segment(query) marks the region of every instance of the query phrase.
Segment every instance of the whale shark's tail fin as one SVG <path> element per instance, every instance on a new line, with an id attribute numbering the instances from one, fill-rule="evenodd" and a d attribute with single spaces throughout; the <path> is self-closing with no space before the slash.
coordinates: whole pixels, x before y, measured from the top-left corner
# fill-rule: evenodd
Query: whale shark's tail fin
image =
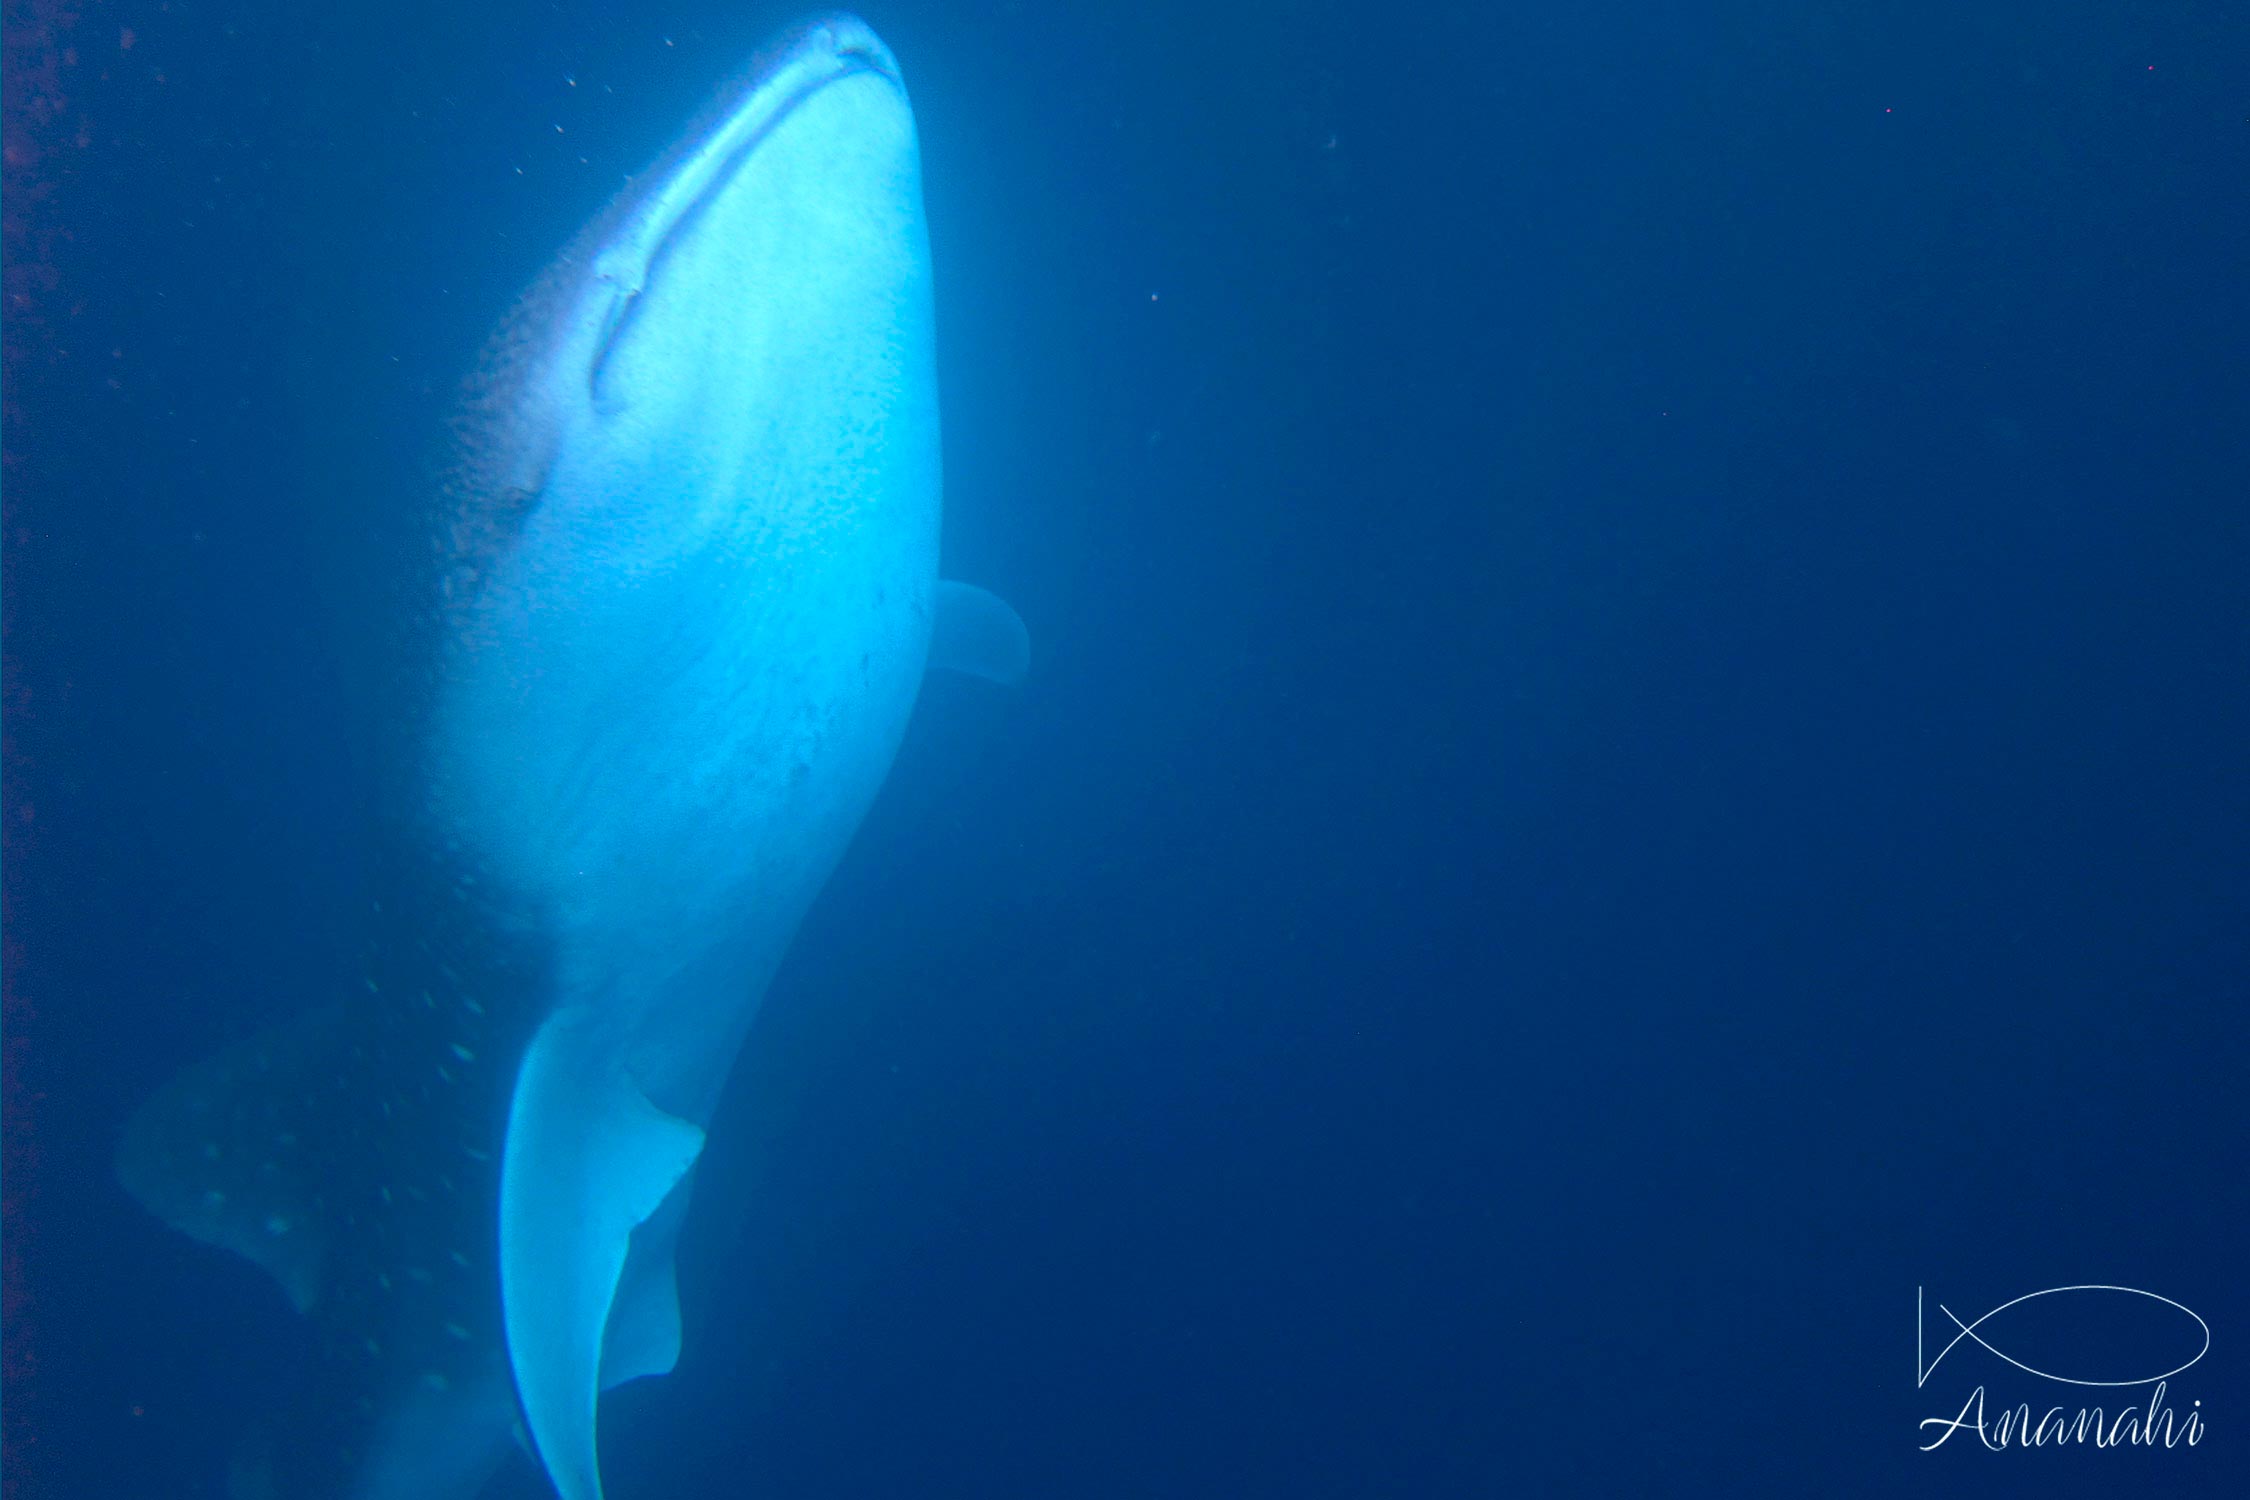
<path id="1" fill-rule="evenodd" d="M 227 1049 L 175 1076 L 129 1120 L 114 1161 L 122 1186 L 151 1213 L 194 1239 L 236 1252 L 271 1274 L 299 1311 L 309 1311 L 320 1298 L 330 1232 L 317 1166 L 323 1146 L 320 1101 L 308 1096 L 319 1079 L 339 1072 L 348 1045 L 342 1006 L 321 1008 Z"/>
<path id="2" fill-rule="evenodd" d="M 642 1094 L 603 1035 L 568 1011 L 545 1022 L 526 1053 L 511 1101 L 500 1196 L 501 1281 L 509 1358 L 529 1435 L 562 1500 L 601 1500 L 595 1435 L 596 1397 L 602 1387 L 643 1374 L 668 1372 L 678 1354 L 679 1320 L 669 1248 L 656 1251 L 642 1271 L 640 1296 L 623 1295 L 635 1232 L 682 1186 L 705 1144 L 699 1126 L 661 1111 Z"/>

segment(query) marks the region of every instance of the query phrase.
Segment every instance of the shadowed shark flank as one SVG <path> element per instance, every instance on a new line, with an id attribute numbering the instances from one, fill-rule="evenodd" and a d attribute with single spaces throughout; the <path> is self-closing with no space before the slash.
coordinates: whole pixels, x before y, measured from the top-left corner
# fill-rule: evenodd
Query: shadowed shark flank
<path id="1" fill-rule="evenodd" d="M 133 1118 L 118 1155 L 123 1185 L 165 1222 L 260 1265 L 313 1324 L 316 1370 L 234 1467 L 237 1495 L 464 1500 L 520 1445 L 566 1500 L 599 1500 L 598 1392 L 674 1366 L 682 1334 L 672 1261 L 713 1108 L 773 971 L 887 774 L 927 668 L 1016 682 L 1030 660 L 1023 622 L 992 594 L 938 578 L 940 458 L 930 273 L 913 115 L 895 59 L 859 20 L 836 15 L 803 25 L 558 259 L 504 328 L 459 428 L 465 447 L 445 495 L 442 619 L 431 705 L 410 768 L 417 806 L 387 850 L 366 955 L 339 995 L 179 1076 Z"/>

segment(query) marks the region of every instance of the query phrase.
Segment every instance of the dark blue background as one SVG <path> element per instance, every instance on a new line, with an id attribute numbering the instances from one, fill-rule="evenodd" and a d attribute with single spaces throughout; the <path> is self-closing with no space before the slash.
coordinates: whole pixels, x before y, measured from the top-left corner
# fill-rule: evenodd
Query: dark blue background
<path id="1" fill-rule="evenodd" d="M 1021 694 L 935 682 L 883 799 L 790 960 L 713 1137 L 680 1372 L 610 1398 L 602 1436 L 612 1496 L 2147 1495 L 2245 1492 L 2245 1002 L 2250 714 L 2250 14 L 2236 4 L 1180 5 L 899 4 L 869 12 L 904 62 L 922 119 L 948 400 L 948 571 L 1000 588 L 1033 625 L 1038 665 Z M 765 4 L 112 4 L 55 28 L 31 0 L 11 11 L 7 530 L 12 1312 L 11 1495 L 209 1496 L 290 1321 L 260 1278 L 145 1221 L 107 1176 L 117 1122 L 174 1067 L 339 984 L 390 728 L 393 621 L 421 543 L 417 488 L 454 386 L 509 299 L 788 14 Z M 2162 1291 L 2211 1322 L 2212 1353 L 2172 1386 L 2210 1425 L 2196 1451 L 1915 1452 L 1916 1426 L 1984 1379 L 1998 1400 L 2084 1400 L 1969 1352 L 1915 1390 L 1915 1287 L 1963 1313 L 2078 1281 Z"/>

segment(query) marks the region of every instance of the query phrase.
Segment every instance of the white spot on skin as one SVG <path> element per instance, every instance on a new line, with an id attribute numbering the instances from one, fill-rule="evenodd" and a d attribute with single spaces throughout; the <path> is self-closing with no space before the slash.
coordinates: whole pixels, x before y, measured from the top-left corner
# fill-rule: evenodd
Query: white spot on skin
<path id="1" fill-rule="evenodd" d="M 450 1048 L 455 1057 L 464 1062 L 474 1061 L 474 1054 L 472 1050 L 455 1042 Z"/>
<path id="2" fill-rule="evenodd" d="M 466 1341 L 470 1338 L 469 1331 L 458 1323 L 448 1322 L 444 1325 L 447 1333 L 457 1340 Z"/>

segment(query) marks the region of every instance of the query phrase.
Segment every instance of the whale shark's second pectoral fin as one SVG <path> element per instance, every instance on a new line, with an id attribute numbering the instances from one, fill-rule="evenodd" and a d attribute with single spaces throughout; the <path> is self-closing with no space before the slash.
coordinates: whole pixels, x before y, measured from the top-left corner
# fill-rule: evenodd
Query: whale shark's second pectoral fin
<path id="1" fill-rule="evenodd" d="M 957 671 L 1010 686 L 1022 681 L 1029 668 L 1030 644 L 1026 626 L 1013 608 L 991 592 L 959 581 L 942 580 L 937 584 L 929 658 L 929 667 Z"/>
<path id="2" fill-rule="evenodd" d="M 324 1143 L 316 1091 L 308 1081 L 341 1071 L 352 1043 L 339 1005 L 312 1011 L 184 1071 L 132 1116 L 116 1155 L 116 1171 L 125 1188 L 154 1214 L 195 1239 L 237 1252 L 274 1276 L 298 1311 L 309 1312 L 321 1298 L 330 1243 L 339 1227 L 325 1210 L 318 1148 Z"/>
<path id="3" fill-rule="evenodd" d="M 598 1500 L 601 1493 L 595 1441 L 596 1397 L 604 1375 L 603 1345 L 634 1230 L 655 1211 L 690 1168 L 703 1147 L 702 1130 L 653 1106 L 601 1041 L 567 1012 L 548 1018 L 525 1053 L 511 1102 L 500 1189 L 500 1254 L 503 1309 L 508 1355 L 524 1417 L 536 1450 L 562 1500 Z"/>

